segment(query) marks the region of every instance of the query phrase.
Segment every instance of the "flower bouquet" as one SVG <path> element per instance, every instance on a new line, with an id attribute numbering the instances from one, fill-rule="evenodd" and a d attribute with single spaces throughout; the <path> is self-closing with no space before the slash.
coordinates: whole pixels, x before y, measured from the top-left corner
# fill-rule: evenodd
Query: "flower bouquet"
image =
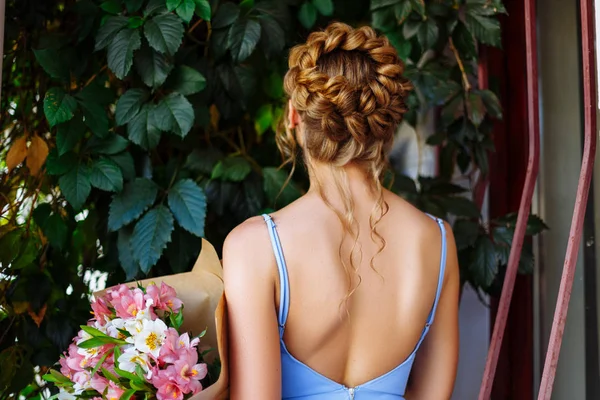
<path id="1" fill-rule="evenodd" d="M 227 396 L 225 304 L 222 295 L 222 284 L 219 259 L 210 244 L 203 240 L 203 249 L 192 272 L 157 278 L 160 282 L 143 281 L 137 284 L 119 285 L 96 294 L 91 304 L 93 317 L 81 330 L 59 362 L 61 371 L 51 370 L 44 377 L 47 381 L 52 382 L 59 388 L 58 399 L 80 399 L 85 398 L 97 400 L 162 399 L 180 400 L 185 399 L 221 399 Z M 210 350 L 218 346 L 219 358 Z M 196 336 L 191 336 L 188 331 L 203 332 Z M 184 323 L 184 307 L 186 317 L 193 320 Z M 165 282 L 171 283 L 176 289 Z"/>

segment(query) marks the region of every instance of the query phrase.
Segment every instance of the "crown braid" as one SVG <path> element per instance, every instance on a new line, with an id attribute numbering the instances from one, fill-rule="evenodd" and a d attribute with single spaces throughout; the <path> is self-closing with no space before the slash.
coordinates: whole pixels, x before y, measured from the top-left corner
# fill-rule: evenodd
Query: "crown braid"
<path id="1" fill-rule="evenodd" d="M 320 130 L 330 141 L 340 144 L 353 139 L 358 146 L 352 146 L 365 151 L 376 141 L 391 142 L 394 131 L 406 110 L 403 100 L 407 93 L 409 86 L 402 76 L 403 66 L 395 50 L 385 37 L 380 37 L 369 27 L 354 29 L 343 23 L 332 23 L 325 31 L 315 32 L 309 35 L 307 42 L 292 49 L 289 59 L 289 70 L 285 78 L 284 85 L 293 105 L 301 114 L 309 130 Z M 319 66 L 320 61 L 328 57 L 343 56 L 343 53 L 359 53 L 367 67 L 365 76 L 355 77 L 354 83 L 343 73 L 332 75 Z M 322 161 L 332 161 L 330 156 Z M 355 154 L 356 158 L 361 159 L 361 154 Z M 311 154 L 319 160 L 318 154 Z"/>

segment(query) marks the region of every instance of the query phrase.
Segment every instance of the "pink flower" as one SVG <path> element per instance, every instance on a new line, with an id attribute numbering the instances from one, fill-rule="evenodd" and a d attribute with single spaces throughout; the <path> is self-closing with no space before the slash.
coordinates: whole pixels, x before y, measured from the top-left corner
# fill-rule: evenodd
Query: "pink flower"
<path id="1" fill-rule="evenodd" d="M 182 301 L 176 297 L 176 291 L 172 287 L 168 285 L 163 282 L 161 282 L 160 290 L 156 284 L 151 284 L 146 287 L 146 292 L 148 297 L 152 299 L 155 307 L 162 310 L 169 310 L 175 313 L 179 311 L 182 305 Z"/>
<path id="2" fill-rule="evenodd" d="M 119 400 L 122 395 L 124 392 L 124 390 L 116 385 L 114 382 L 110 381 L 108 387 L 108 389 L 106 393 L 106 399 L 109 400 Z"/>
<path id="3" fill-rule="evenodd" d="M 68 356 L 65 352 L 64 356 L 60 357 L 59 362 L 60 366 L 61 366 L 60 370 L 61 374 L 68 378 L 70 378 L 72 373 L 71 369 L 67 363 L 67 358 Z"/>
<path id="4" fill-rule="evenodd" d="M 152 377 L 152 383 L 155 388 L 157 388 L 157 400 L 182 400 L 184 392 L 177 381 L 177 375 L 173 365 L 164 370 L 158 370 Z"/>
<path id="5" fill-rule="evenodd" d="M 100 297 L 91 303 L 91 307 L 95 318 L 101 326 L 105 325 L 107 321 L 106 317 L 110 317 L 112 314 L 104 298 Z"/>
<path id="6" fill-rule="evenodd" d="M 91 382 L 91 387 L 95 390 L 100 393 L 103 393 L 109 384 L 109 380 L 96 374 L 92 377 Z"/>
<path id="7" fill-rule="evenodd" d="M 87 361 L 86 361 L 84 356 L 78 353 L 78 348 L 75 344 L 71 344 L 68 350 L 68 354 L 65 359 L 65 364 L 70 368 L 72 372 L 82 371 L 86 366 Z"/>
<path id="8" fill-rule="evenodd" d="M 130 290 L 128 288 L 127 292 L 123 292 L 119 291 L 119 295 L 117 298 L 113 298 L 112 302 L 115 308 L 118 317 L 126 319 L 127 318 L 135 318 L 139 311 L 144 310 L 145 304 L 144 293 L 138 288 Z"/>
<path id="9" fill-rule="evenodd" d="M 188 333 L 185 333 L 180 336 L 174 328 L 169 328 L 167 331 L 165 340 L 159 354 L 159 361 L 172 364 L 189 353 L 197 354 L 197 350 L 196 348 L 199 342 L 198 337 L 190 341 Z"/>
<path id="10" fill-rule="evenodd" d="M 202 386 L 199 381 L 207 376 L 207 366 L 203 363 L 198 365 L 198 356 L 197 351 L 193 353 L 188 353 L 174 363 L 174 367 L 177 372 L 177 381 L 185 393 L 197 393 L 202 390 Z"/>

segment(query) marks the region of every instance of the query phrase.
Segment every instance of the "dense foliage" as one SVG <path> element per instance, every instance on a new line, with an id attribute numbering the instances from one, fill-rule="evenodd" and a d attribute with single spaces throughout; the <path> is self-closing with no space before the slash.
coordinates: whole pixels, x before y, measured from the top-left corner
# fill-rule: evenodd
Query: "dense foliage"
<path id="1" fill-rule="evenodd" d="M 477 87 L 478 45 L 500 46 L 500 25 L 496 16 L 506 11 L 499 0 L 210 0 L 8 0 L 1 104 L 0 203 L 0 399 L 41 396 L 41 387 L 33 382 L 34 374 L 54 363 L 89 314 L 88 291 L 101 271 L 107 274 L 110 283 L 189 270 L 199 251 L 200 237 L 206 237 L 219 248 L 226 234 L 238 223 L 260 212 L 289 204 L 306 190 L 306 177 L 299 171 L 289 185 L 283 186 L 289 172 L 278 168 L 281 161 L 274 143 L 274 131 L 283 111 L 282 77 L 286 69 L 285 55 L 290 45 L 301 40 L 309 30 L 335 19 L 357 24 L 369 23 L 387 35 L 407 64 L 406 73 L 414 85 L 407 122 L 420 129 L 422 120 L 434 114 L 436 130 L 427 143 L 440 148 L 440 177 L 405 177 L 397 170 L 391 188 L 427 212 L 452 219 L 460 253 L 462 280 L 481 290 L 490 291 L 506 263 L 514 229 L 515 215 L 483 223 L 478 205 L 468 195 L 485 178 L 488 168 L 487 155 L 493 148 L 491 133 L 494 119 L 502 118 L 502 111 L 495 93 Z M 532 250 L 526 246 L 521 263 L 524 271 L 532 265 Z M 532 217 L 528 231 L 531 235 L 545 228 L 541 221 Z M 456 174 L 467 178 L 468 188 L 451 183 Z"/>

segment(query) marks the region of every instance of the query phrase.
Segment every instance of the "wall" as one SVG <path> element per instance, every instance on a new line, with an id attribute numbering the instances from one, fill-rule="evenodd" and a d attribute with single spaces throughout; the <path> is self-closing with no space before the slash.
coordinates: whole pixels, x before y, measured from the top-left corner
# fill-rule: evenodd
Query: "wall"
<path id="1" fill-rule="evenodd" d="M 538 239 L 538 258 L 536 275 L 536 377 L 540 376 L 550 332 L 562 270 L 570 227 L 581 160 L 582 142 L 580 67 L 580 51 L 578 13 L 578 1 L 542 0 L 538 2 L 538 34 L 540 85 L 541 151 L 540 179 L 534 212 L 539 213 L 551 228 Z M 578 261 L 575 279 L 556 377 L 552 399 L 565 400 L 586 399 L 585 383 L 585 362 L 583 272 L 581 256 Z M 535 385 L 537 391 L 539 380 Z"/>

